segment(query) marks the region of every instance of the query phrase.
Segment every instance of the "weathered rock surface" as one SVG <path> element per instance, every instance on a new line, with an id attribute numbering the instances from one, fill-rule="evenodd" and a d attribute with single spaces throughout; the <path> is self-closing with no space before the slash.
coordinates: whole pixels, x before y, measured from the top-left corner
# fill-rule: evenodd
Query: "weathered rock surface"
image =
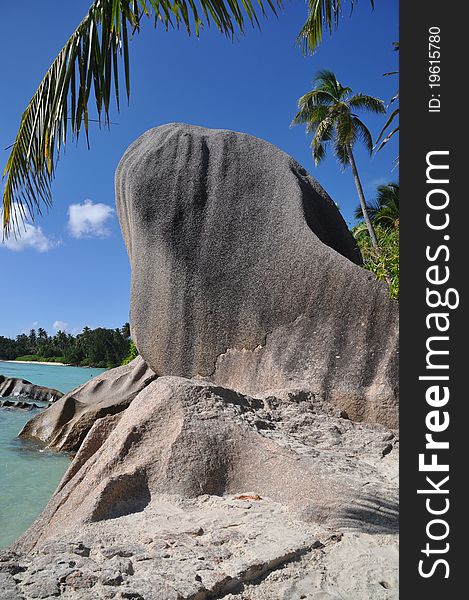
<path id="1" fill-rule="evenodd" d="M 19 400 L 13 400 L 9 398 L 4 399 L 6 400 L 0 400 L 0 408 L 12 409 L 25 410 L 29 410 L 38 409 L 43 407 L 27 401 Z"/>
<path id="2" fill-rule="evenodd" d="M 34 417 L 26 424 L 20 433 L 19 437 L 37 440 L 43 443 L 50 449 L 65 451 L 76 451 L 79 447 L 96 420 L 108 415 L 114 415 L 126 409 L 140 391 L 156 378 L 155 374 L 139 356 L 127 365 L 107 371 L 68 393 L 44 411 Z"/>
<path id="3" fill-rule="evenodd" d="M 201 600 L 212 598 L 264 600 L 283 599 L 397 599 L 397 465 L 398 443 L 394 432 L 379 425 L 356 423 L 336 415 L 338 411 L 306 391 L 292 390 L 257 399 L 206 383 L 174 377 L 161 377 L 146 387 L 124 412 L 96 421 L 50 502 L 37 521 L 0 560 L 0 570 L 10 591 L 25 599 L 58 597 L 82 600 L 101 598 L 138 598 L 146 600 Z"/>
<path id="4" fill-rule="evenodd" d="M 245 134 L 172 123 L 146 132 L 125 152 L 116 172 L 116 195 L 119 217 L 132 268 L 131 301 L 132 336 L 143 358 L 158 375 L 198 376 L 254 396 L 273 388 L 303 387 L 330 400 L 356 420 L 374 421 L 397 427 L 397 304 L 389 300 L 387 287 L 359 266 L 360 256 L 352 237 L 333 202 L 317 182 L 289 156 L 271 144 Z"/>
<path id="5" fill-rule="evenodd" d="M 10 378 L 0 375 L 0 397 L 21 397 L 44 402 L 54 402 L 62 397 L 64 394 L 58 390 L 41 386 L 35 385 L 30 382 L 29 381 L 17 378 Z"/>

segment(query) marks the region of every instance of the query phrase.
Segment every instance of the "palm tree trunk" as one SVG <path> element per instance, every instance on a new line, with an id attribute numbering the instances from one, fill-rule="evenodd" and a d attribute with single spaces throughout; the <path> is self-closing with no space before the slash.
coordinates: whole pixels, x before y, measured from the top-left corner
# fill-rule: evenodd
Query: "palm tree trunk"
<path id="1" fill-rule="evenodd" d="M 354 157 L 351 146 L 347 144 L 347 152 L 355 183 L 363 215 L 371 240 L 373 246 L 379 251 L 379 246 L 374 228 L 368 214 L 366 202 L 363 190 L 356 165 Z"/>

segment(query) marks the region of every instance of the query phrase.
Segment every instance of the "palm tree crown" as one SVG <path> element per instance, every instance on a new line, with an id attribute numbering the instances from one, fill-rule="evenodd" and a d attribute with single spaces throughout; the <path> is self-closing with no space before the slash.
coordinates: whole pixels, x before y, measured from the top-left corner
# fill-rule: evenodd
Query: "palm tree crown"
<path id="1" fill-rule="evenodd" d="M 350 164 L 357 190 L 364 219 L 374 247 L 378 249 L 378 243 L 372 223 L 367 212 L 366 202 L 353 153 L 353 149 L 357 141 L 362 141 L 371 155 L 373 150 L 373 143 L 371 133 L 354 111 L 365 110 L 380 114 L 385 113 L 384 102 L 377 98 L 360 93 L 354 95 L 351 88 L 342 86 L 332 71 L 322 70 L 314 78 L 315 88 L 300 98 L 298 104 L 299 110 L 291 125 L 305 124 L 307 133 L 313 134 L 311 145 L 313 157 L 316 165 L 325 158 L 327 145 L 331 144 L 342 168 Z"/>
<path id="2" fill-rule="evenodd" d="M 331 71 L 321 70 L 314 79 L 315 88 L 300 98 L 298 104 L 299 110 L 291 125 L 305 124 L 307 133 L 314 134 L 311 145 L 313 155 L 316 165 L 326 156 L 326 144 L 331 143 L 335 154 L 343 168 L 350 163 L 348 148 L 353 148 L 357 141 L 362 141 L 371 155 L 373 148 L 373 142 L 371 134 L 366 126 L 354 111 L 365 110 L 380 114 L 385 113 L 384 101 L 362 93 L 353 94 L 351 88 L 342 86 Z"/>
<path id="3" fill-rule="evenodd" d="M 398 227 L 399 223 L 399 184 L 395 183 L 378 186 L 377 190 L 378 192 L 375 200 L 367 204 L 367 208 L 370 218 L 375 225 L 380 225 L 384 228 L 394 227 Z M 355 210 L 354 215 L 356 219 L 363 219 L 362 207 L 358 205 Z"/>

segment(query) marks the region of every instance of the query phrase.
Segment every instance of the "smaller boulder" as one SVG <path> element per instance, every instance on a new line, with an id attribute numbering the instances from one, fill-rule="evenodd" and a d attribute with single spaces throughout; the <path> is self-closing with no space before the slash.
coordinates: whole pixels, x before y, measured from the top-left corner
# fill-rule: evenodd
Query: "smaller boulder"
<path id="1" fill-rule="evenodd" d="M 97 419 L 110 415 L 116 414 L 127 408 L 136 395 L 157 377 L 140 356 L 129 364 L 109 370 L 70 392 L 41 413 L 37 415 L 26 424 L 19 434 L 20 438 L 34 439 L 45 444 L 47 448 L 60 451 L 77 451 L 89 431 Z"/>
<path id="2" fill-rule="evenodd" d="M 16 378 L 10 378 L 0 375 L 0 397 L 21 397 L 36 401 L 49 402 L 54 402 L 61 398 L 64 394 L 58 390 L 51 388 L 35 385 L 27 380 Z"/>

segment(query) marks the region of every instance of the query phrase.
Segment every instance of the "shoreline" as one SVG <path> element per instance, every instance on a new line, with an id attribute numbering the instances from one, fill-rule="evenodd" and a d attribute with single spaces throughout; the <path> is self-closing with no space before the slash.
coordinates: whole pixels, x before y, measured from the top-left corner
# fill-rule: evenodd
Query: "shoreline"
<path id="1" fill-rule="evenodd" d="M 18 364 L 35 364 L 42 365 L 63 366 L 75 366 L 70 364 L 59 362 L 36 361 L 32 361 L 12 360 L 6 360 L 0 359 L 0 362 Z"/>

